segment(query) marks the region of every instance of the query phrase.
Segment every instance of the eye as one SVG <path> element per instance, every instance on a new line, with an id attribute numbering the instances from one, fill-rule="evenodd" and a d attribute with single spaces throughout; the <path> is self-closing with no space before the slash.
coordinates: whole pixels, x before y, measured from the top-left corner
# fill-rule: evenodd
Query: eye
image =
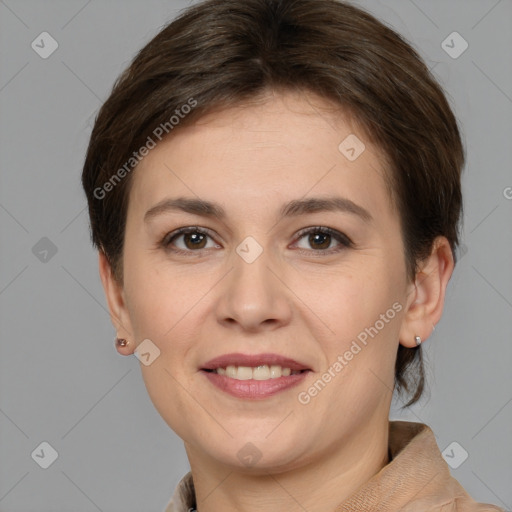
<path id="1" fill-rule="evenodd" d="M 208 237 L 212 239 L 209 230 L 195 226 L 181 228 L 165 236 L 161 243 L 162 246 L 167 249 L 177 253 L 187 253 L 196 252 L 200 250 L 207 249 L 214 247 L 220 247 L 216 244 L 207 246 Z M 180 242 L 180 238 L 182 243 L 176 243 L 176 241 Z"/>
<path id="2" fill-rule="evenodd" d="M 328 254 L 341 251 L 342 250 L 353 246 L 352 241 L 344 234 L 336 230 L 325 227 L 318 226 L 316 227 L 307 228 L 298 233 L 299 241 L 306 238 L 306 243 L 314 249 L 305 249 L 309 253 L 313 252 L 326 253 Z M 338 245 L 332 246 L 332 242 L 338 242 Z"/>
<path id="3" fill-rule="evenodd" d="M 159 244 L 167 250 L 178 254 L 191 255 L 191 253 L 213 248 L 220 248 L 219 245 L 213 242 L 213 238 L 209 230 L 196 226 L 181 228 L 166 235 Z M 306 239 L 306 243 L 314 249 L 305 248 L 298 246 L 301 252 L 311 254 L 315 252 L 320 254 L 318 255 L 335 253 L 353 246 L 352 242 L 345 234 L 327 227 L 316 226 L 304 229 L 298 233 L 298 240 Z M 208 247 L 208 239 L 212 239 L 212 243 Z M 338 244 L 333 246 L 333 242 Z"/>

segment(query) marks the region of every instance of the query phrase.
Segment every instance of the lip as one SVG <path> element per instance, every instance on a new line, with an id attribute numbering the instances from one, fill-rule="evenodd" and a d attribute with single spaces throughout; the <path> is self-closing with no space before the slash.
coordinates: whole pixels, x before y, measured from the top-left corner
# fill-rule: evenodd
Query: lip
<path id="1" fill-rule="evenodd" d="M 277 365 L 283 368 L 289 368 L 296 371 L 312 369 L 305 364 L 297 361 L 293 359 L 276 354 L 268 353 L 250 355 L 239 353 L 230 353 L 212 359 L 203 365 L 200 369 L 203 370 L 214 370 L 220 367 L 225 368 L 230 365 L 235 366 L 239 366 L 256 367 L 262 365 Z"/>
<path id="2" fill-rule="evenodd" d="M 288 376 L 283 376 L 278 378 L 265 380 L 256 380 L 252 379 L 246 380 L 239 380 L 228 377 L 224 375 L 220 375 L 215 372 L 208 372 L 201 369 L 201 373 L 215 386 L 222 391 L 237 398 L 246 399 L 264 399 L 296 386 L 305 379 L 310 372 L 306 371 L 301 373 Z"/>

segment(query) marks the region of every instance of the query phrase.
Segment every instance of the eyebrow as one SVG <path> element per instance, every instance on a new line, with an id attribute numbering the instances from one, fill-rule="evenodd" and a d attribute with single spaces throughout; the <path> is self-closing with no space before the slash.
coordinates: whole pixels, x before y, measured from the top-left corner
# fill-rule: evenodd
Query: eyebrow
<path id="1" fill-rule="evenodd" d="M 319 197 L 315 198 L 293 200 L 287 203 L 280 209 L 280 218 L 298 216 L 306 214 L 327 211 L 338 211 L 352 214 L 357 216 L 366 222 L 370 222 L 374 219 L 366 209 L 347 198 L 339 197 Z M 180 198 L 168 198 L 161 201 L 147 211 L 144 216 L 144 222 L 148 222 L 153 218 L 159 215 L 170 212 L 179 211 L 201 216 L 215 218 L 222 220 L 226 218 L 226 211 L 218 204 L 200 199 L 179 197 Z"/>

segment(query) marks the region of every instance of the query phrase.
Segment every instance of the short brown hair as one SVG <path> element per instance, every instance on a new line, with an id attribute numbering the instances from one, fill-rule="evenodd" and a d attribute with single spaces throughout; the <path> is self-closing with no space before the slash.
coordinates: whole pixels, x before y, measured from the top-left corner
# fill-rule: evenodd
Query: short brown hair
<path id="1" fill-rule="evenodd" d="M 448 239 L 455 258 L 462 205 L 460 177 L 465 158 L 457 123 L 443 92 L 419 55 L 401 36 L 368 13 L 348 3 L 334 0 L 207 0 L 189 8 L 159 32 L 138 54 L 117 80 L 109 97 L 99 111 L 92 132 L 83 169 L 82 182 L 88 201 L 92 240 L 95 247 L 104 252 L 118 281 L 123 282 L 122 259 L 127 208 L 132 172 L 137 163 L 136 150 L 147 144 L 158 126 L 166 127 L 166 134 L 189 124 L 208 113 L 242 103 L 270 90 L 292 90 L 313 92 L 339 106 L 355 118 L 369 138 L 381 149 L 388 163 L 387 178 L 400 216 L 408 276 L 413 280 L 420 261 L 430 254 L 435 236 L 442 235 Z M 395 388 L 411 394 L 407 407 L 419 399 L 425 386 L 421 348 L 409 348 L 399 345 L 395 368 Z"/>

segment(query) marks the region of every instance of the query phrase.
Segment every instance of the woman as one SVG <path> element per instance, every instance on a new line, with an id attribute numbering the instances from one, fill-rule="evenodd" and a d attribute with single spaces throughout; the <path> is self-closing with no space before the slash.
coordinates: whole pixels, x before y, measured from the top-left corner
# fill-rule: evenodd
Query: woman
<path id="1" fill-rule="evenodd" d="M 119 354 L 137 354 L 148 393 L 161 416 L 184 441 L 191 468 L 174 493 L 166 511 L 413 511 L 468 511 L 501 509 L 475 502 L 451 476 L 428 426 L 417 423 L 388 421 L 393 390 L 409 395 L 408 406 L 421 398 L 424 382 L 421 347 L 442 315 L 446 288 L 454 267 L 462 202 L 460 180 L 464 153 L 456 121 L 442 91 L 416 52 L 397 34 L 360 9 L 335 0 L 211 0 L 188 9 L 144 47 L 118 81 L 95 121 L 83 171 L 83 184 L 88 200 L 93 243 L 99 251 L 100 273 L 117 336 Z"/>

